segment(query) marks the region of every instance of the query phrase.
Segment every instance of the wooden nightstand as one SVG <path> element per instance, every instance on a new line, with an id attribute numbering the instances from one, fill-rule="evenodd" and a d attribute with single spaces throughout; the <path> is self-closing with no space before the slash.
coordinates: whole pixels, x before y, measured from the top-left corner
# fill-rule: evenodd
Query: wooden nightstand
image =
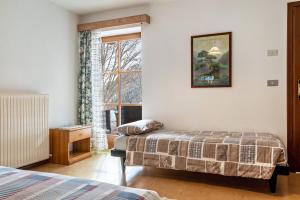
<path id="1" fill-rule="evenodd" d="M 50 129 L 50 162 L 58 164 L 69 165 L 89 157 L 92 155 L 91 152 L 90 140 L 91 140 L 91 126 L 73 126 L 75 127 L 70 127 Z"/>
<path id="2" fill-rule="evenodd" d="M 111 134 L 107 134 L 108 149 L 113 149 L 114 147 L 114 141 L 118 136 L 119 138 L 119 135 Z"/>

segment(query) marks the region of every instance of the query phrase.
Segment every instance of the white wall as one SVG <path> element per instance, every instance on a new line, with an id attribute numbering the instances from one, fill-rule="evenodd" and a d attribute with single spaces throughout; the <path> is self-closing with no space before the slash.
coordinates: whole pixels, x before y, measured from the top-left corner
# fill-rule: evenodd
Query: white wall
<path id="1" fill-rule="evenodd" d="M 101 20 L 112 19 L 127 16 L 131 16 L 148 13 L 149 11 L 149 6 L 147 5 L 142 5 L 140 6 L 136 6 L 128 8 L 120 9 L 109 11 L 105 11 L 100 13 L 98 12 L 85 15 L 81 15 L 79 18 L 79 22 L 81 23 L 85 23 L 97 21 Z"/>
<path id="2" fill-rule="evenodd" d="M 46 0 L 7 0 L 0 0 L 0 91 L 11 92 L 32 92 L 36 93 L 49 94 L 50 100 L 50 126 L 52 127 L 75 123 L 76 117 L 77 81 L 78 68 L 77 43 L 78 45 L 76 28 L 77 22 L 77 16 L 68 12 Z"/>
<path id="3" fill-rule="evenodd" d="M 253 0 L 249 1 L 233 0 L 175 0 L 171 2 L 151 4 L 147 9 L 143 8 L 139 12 L 134 8 L 135 14 L 141 14 L 147 10 L 152 19 L 151 25 L 143 25 L 143 68 L 143 117 L 156 119 L 164 122 L 167 128 L 195 130 L 195 129 L 224 130 L 237 131 L 241 130 L 256 131 L 268 131 L 278 134 L 286 143 L 286 2 L 281 0 Z M 233 88 L 225 88 L 191 89 L 190 84 L 191 69 L 190 50 L 190 36 L 213 33 L 233 31 Z M 82 16 L 80 22 L 88 22 L 112 18 L 132 15 L 131 10 L 125 9 L 116 11 Z M 267 79 L 279 79 L 280 87 L 266 87 Z M 267 49 L 279 49 L 279 57 L 266 57 Z"/>

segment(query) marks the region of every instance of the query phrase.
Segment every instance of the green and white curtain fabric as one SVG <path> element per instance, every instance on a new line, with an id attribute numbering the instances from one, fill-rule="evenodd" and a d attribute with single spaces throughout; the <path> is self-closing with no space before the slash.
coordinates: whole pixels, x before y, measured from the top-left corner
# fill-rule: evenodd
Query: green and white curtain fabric
<path id="1" fill-rule="evenodd" d="M 80 124 L 85 125 L 90 124 L 93 126 L 92 143 L 92 148 L 97 151 L 107 149 L 107 140 L 104 120 L 103 101 L 103 88 L 101 60 L 101 48 L 100 33 L 102 32 L 98 31 L 88 31 L 80 32 L 80 68 L 79 87 L 79 91 L 78 120 Z"/>
<path id="2" fill-rule="evenodd" d="M 90 125 L 92 122 L 92 82 L 91 75 L 92 71 L 91 62 L 91 35 L 92 35 L 90 31 L 79 32 L 80 42 L 80 65 L 79 86 L 79 98 L 78 107 L 79 105 L 78 112 L 78 120 L 79 124 L 86 125 Z"/>

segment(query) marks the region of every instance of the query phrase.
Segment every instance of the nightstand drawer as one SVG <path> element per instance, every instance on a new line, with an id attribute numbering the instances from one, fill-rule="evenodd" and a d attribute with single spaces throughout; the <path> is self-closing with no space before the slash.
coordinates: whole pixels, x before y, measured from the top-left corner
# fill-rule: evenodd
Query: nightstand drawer
<path id="1" fill-rule="evenodd" d="M 89 138 L 91 137 L 91 129 L 89 128 L 87 129 L 83 129 L 70 132 L 69 137 L 69 142 L 73 142 Z"/>

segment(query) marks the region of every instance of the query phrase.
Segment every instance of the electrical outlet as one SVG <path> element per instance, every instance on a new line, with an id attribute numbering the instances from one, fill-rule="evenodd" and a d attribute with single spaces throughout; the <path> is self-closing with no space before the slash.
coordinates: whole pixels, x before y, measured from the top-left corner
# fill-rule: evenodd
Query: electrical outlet
<path id="1" fill-rule="evenodd" d="M 267 56 L 278 56 L 279 51 L 276 49 L 272 49 L 267 51 Z"/>
<path id="2" fill-rule="evenodd" d="M 279 80 L 268 80 L 267 82 L 267 86 L 270 87 L 279 86 Z"/>

